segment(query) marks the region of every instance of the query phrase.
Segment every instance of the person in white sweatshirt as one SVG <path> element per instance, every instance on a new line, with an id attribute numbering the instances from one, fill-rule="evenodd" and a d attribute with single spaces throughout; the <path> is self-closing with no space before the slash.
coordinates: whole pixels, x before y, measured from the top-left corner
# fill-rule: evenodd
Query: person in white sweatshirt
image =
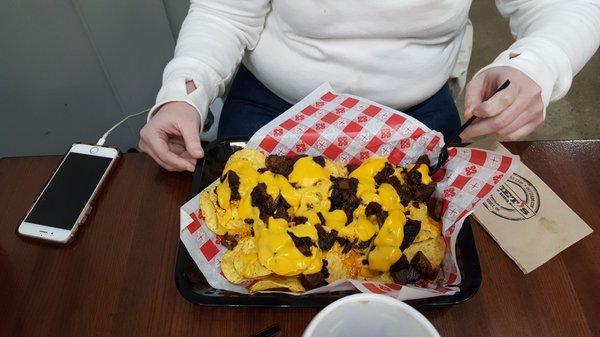
<path id="1" fill-rule="evenodd" d="M 468 19 L 471 0 L 383 0 L 375 1 L 353 0 L 192 0 L 189 12 L 182 26 L 173 58 L 164 69 L 163 83 L 145 126 L 140 133 L 140 148 L 166 169 L 171 171 L 194 170 L 196 160 L 203 156 L 199 135 L 211 102 L 223 93 L 227 83 L 233 81 L 221 114 L 219 136 L 248 136 L 324 82 L 330 82 L 336 91 L 358 95 L 406 112 L 448 137 L 460 127 L 458 112 L 446 83 L 455 64 Z M 511 31 L 516 40 L 489 65 L 478 72 L 466 86 L 464 118 L 475 115 L 481 117 L 461 135 L 465 139 L 493 133 L 501 140 L 516 140 L 528 135 L 544 122 L 547 104 L 566 95 L 575 75 L 597 50 L 600 43 L 600 0 L 495 0 L 499 11 L 509 20 Z M 496 95 L 491 94 L 508 78 L 511 85 Z"/>

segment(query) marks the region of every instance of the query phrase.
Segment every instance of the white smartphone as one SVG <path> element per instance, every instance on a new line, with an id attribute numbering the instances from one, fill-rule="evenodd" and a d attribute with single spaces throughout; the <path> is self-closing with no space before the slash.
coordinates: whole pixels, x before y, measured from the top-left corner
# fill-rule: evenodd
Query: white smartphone
<path id="1" fill-rule="evenodd" d="M 25 237 L 39 239 L 65 245 L 70 242 L 78 228 L 85 220 L 91 209 L 93 200 L 119 157 L 118 149 L 84 144 L 74 144 L 68 152 L 26 215 L 23 221 L 18 228 L 18 234 Z"/>

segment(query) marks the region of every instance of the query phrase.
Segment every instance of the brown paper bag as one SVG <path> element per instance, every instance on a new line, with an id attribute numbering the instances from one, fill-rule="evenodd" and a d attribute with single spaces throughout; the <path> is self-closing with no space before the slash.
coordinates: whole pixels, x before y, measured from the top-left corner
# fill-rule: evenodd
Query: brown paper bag
<path id="1" fill-rule="evenodd" d="M 535 174 L 522 163 L 515 173 L 495 192 L 483 203 L 476 207 L 473 213 L 475 217 L 500 246 L 526 275 L 549 260 L 560 252 L 592 232 L 591 228 L 575 213 Z M 481 148 L 505 154 L 511 154 L 508 150 L 494 139 L 486 139 L 470 145 L 470 147 Z"/>

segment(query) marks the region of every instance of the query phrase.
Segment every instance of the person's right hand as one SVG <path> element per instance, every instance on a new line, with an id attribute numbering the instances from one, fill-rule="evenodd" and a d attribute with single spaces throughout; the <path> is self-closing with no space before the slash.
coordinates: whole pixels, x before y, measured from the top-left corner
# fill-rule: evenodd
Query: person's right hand
<path id="1" fill-rule="evenodd" d="M 200 117 L 198 111 L 192 106 L 184 102 L 171 102 L 163 105 L 140 131 L 140 137 L 139 148 L 144 152 L 151 156 L 160 166 L 170 171 L 181 171 L 185 170 L 193 172 L 195 168 L 197 159 L 203 158 L 204 153 L 200 141 Z"/>

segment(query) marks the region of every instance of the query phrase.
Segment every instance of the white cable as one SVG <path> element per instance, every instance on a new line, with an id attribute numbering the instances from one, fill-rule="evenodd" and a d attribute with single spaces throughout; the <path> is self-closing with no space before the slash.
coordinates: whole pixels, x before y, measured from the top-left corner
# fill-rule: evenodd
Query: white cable
<path id="1" fill-rule="evenodd" d="M 105 132 L 103 136 L 97 141 L 96 145 L 100 146 L 104 145 L 109 134 L 113 131 L 123 123 L 130 118 L 135 117 L 148 112 L 151 108 L 148 108 L 144 110 L 127 116 L 120 121 L 109 129 L 109 130 Z"/>

